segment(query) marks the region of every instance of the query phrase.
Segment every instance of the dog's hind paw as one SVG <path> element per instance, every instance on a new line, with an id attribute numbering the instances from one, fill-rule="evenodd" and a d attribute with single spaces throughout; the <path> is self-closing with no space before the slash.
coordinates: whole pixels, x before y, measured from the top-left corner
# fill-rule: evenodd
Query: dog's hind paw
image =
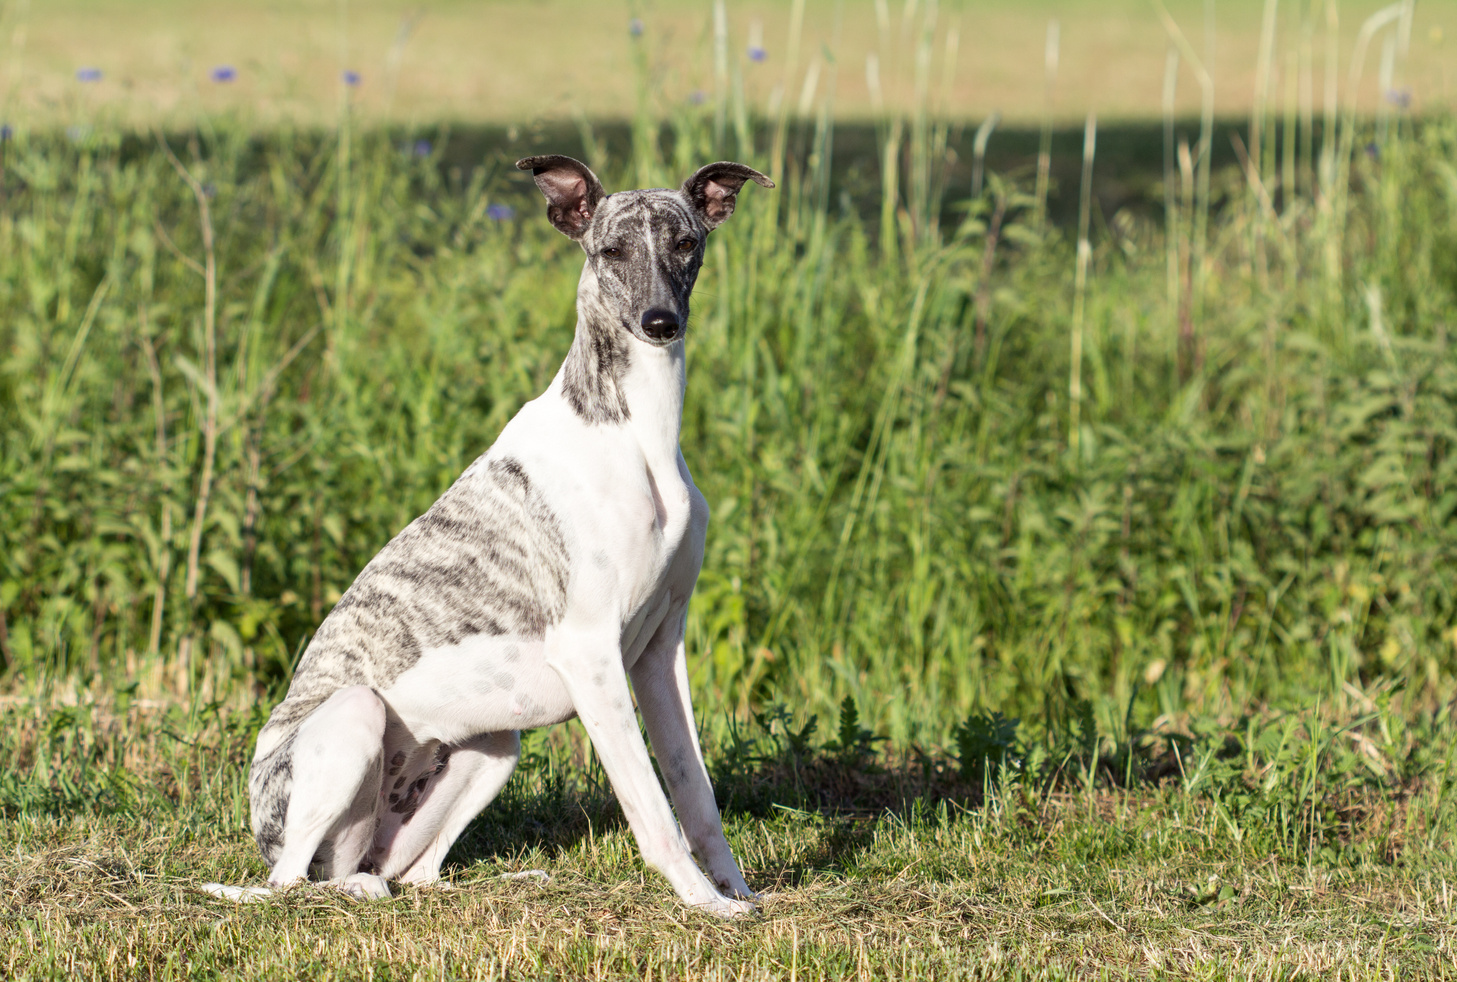
<path id="1" fill-rule="evenodd" d="M 219 883 L 205 883 L 198 886 L 201 891 L 213 896 L 238 903 L 247 903 L 259 901 L 273 895 L 274 889 L 263 887 L 249 887 L 228 885 Z"/>
<path id="2" fill-rule="evenodd" d="M 705 911 L 723 919 L 730 919 L 748 916 L 757 913 L 757 908 L 754 903 L 744 900 L 721 896 L 700 904 L 696 904 L 697 909 Z"/>
<path id="3" fill-rule="evenodd" d="M 364 873 L 356 873 L 339 879 L 330 881 L 326 884 L 339 890 L 356 900 L 373 900 L 390 899 L 392 895 L 389 887 L 384 878 L 377 875 Z"/>

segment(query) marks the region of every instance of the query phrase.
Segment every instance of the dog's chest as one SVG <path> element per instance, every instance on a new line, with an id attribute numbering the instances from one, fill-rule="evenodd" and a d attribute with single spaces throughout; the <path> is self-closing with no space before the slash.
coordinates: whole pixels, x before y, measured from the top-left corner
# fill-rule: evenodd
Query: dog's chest
<path id="1" fill-rule="evenodd" d="M 648 467 L 639 456 L 632 466 L 577 466 L 580 485 L 537 477 L 540 486 L 570 488 L 572 493 L 554 505 L 562 517 L 570 563 L 568 616 L 581 605 L 602 604 L 598 615 L 613 618 L 619 626 L 623 669 L 631 668 L 680 600 L 685 603 L 697 577 L 707 516 L 702 499 L 674 466 L 670 473 Z M 546 726 L 572 717 L 574 709 L 558 674 L 546 665 L 544 638 L 480 635 L 424 651 L 418 662 L 382 693 L 409 740 L 454 743 L 482 732 Z M 565 499 L 588 504 L 572 509 Z"/>
<path id="2" fill-rule="evenodd" d="M 618 476 L 610 482 L 618 491 L 585 540 L 592 542 L 592 565 L 610 568 L 628 621 L 643 604 L 673 587 L 672 576 L 683 553 L 701 550 L 702 542 L 693 540 L 691 493 L 676 470 L 644 466 Z"/>

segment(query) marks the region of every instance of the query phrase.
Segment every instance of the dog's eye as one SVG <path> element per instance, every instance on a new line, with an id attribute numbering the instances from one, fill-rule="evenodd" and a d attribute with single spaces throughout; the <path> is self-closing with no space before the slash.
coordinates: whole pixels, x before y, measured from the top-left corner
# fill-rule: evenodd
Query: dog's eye
<path id="1" fill-rule="evenodd" d="M 622 249 L 615 247 L 608 247 L 601 250 L 601 255 L 608 258 L 620 258 L 622 255 Z"/>
<path id="2" fill-rule="evenodd" d="M 684 237 L 676 243 L 676 247 L 679 252 L 686 253 L 693 251 L 697 244 L 696 240 L 690 237 Z"/>

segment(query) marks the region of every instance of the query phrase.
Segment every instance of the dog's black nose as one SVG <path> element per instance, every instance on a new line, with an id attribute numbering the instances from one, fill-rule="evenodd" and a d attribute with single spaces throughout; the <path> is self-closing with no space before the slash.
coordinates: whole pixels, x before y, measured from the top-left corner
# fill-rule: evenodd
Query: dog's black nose
<path id="1" fill-rule="evenodd" d="M 646 336 L 654 340 L 671 340 L 679 333 L 680 325 L 678 317 L 672 312 L 661 309 L 649 309 L 642 317 L 642 327 Z"/>

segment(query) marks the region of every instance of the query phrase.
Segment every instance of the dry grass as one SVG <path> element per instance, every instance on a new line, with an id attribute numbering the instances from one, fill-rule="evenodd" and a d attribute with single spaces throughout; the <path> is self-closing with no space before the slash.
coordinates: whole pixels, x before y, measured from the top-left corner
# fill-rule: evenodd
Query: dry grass
<path id="1" fill-rule="evenodd" d="M 191 886 L 218 866 L 254 865 L 240 836 L 154 823 L 63 820 L 9 825 L 0 870 L 0 962 L 6 978 L 168 978 L 215 974 L 235 978 L 906 978 L 1084 977 L 1104 971 L 1113 977 L 1372 978 L 1414 973 L 1431 978 L 1456 975 L 1450 879 L 1389 869 L 1301 870 L 1277 862 L 1143 855 L 1092 867 L 1058 861 L 1068 829 L 1039 845 L 1018 846 L 973 817 L 938 831 L 898 828 L 887 819 L 854 862 L 868 871 L 804 870 L 794 863 L 749 872 L 754 883 L 774 889 L 757 919 L 724 925 L 677 905 L 660 879 L 644 875 L 621 829 L 589 841 L 553 862 L 550 884 L 497 879 L 512 858 L 490 858 L 456 873 L 454 892 L 406 890 L 392 901 L 362 904 L 319 890 L 298 890 L 264 904 L 238 907 L 204 897 Z M 732 830 L 741 853 L 762 858 L 800 841 L 812 848 L 818 833 L 807 823 L 785 819 L 769 824 L 739 821 Z M 917 853 L 955 853 L 961 876 L 929 875 Z M 1199 898 L 1200 885 L 1233 887 L 1224 900 Z"/>
<path id="2" fill-rule="evenodd" d="M 32 783 L 40 760 L 49 768 L 48 786 L 83 791 L 73 800 L 16 808 L 9 792 L 0 824 L 0 978 L 536 978 L 795 979 L 1324 978 L 1457 977 L 1453 862 L 1446 850 L 1414 849 L 1397 862 L 1375 841 L 1333 859 L 1276 854 L 1256 845 L 1262 830 L 1248 824 L 1238 833 L 1216 806 L 1168 784 L 1128 792 L 1014 794 L 1000 807 L 971 810 L 949 803 L 851 818 L 779 808 L 729 814 L 728 833 L 751 883 L 766 894 L 758 917 L 726 925 L 682 906 L 661 879 L 645 869 L 613 803 L 589 779 L 555 792 L 539 754 L 451 855 L 449 890 L 400 889 L 390 902 L 359 903 L 317 888 L 299 888 L 262 903 L 237 907 L 197 891 L 202 881 L 259 882 L 265 870 L 244 828 L 241 777 L 251 736 L 251 717 L 165 707 L 59 712 L 31 705 L 6 708 L 6 773 Z M 85 766 L 125 758 L 131 795 L 121 805 L 86 796 Z M 1420 817 L 1404 811 L 1398 822 L 1370 819 L 1367 839 L 1398 823 L 1420 831 Z M 502 874 L 536 868 L 549 870 L 551 881 L 502 880 Z"/>
<path id="3" fill-rule="evenodd" d="M 223 110 L 264 121 L 332 121 L 342 99 L 341 71 L 358 70 L 364 81 L 351 97 L 369 117 L 423 123 L 447 120 L 515 123 L 582 113 L 596 119 L 633 114 L 637 81 L 628 26 L 634 11 L 641 17 L 657 100 L 669 106 L 715 91 L 710 2 L 596 3 L 585 0 L 409 4 L 388 0 L 271 2 L 264 0 L 189 3 L 179 0 L 48 0 L 4 5 L 0 25 L 7 56 L 0 66 L 0 107 L 10 120 L 36 123 L 102 114 L 137 124 L 163 119 L 178 123 Z M 1055 112 L 1070 121 L 1095 108 L 1104 119 L 1158 116 L 1167 39 L 1147 0 L 998 3 L 966 6 L 942 3 L 938 27 L 958 26 L 957 68 L 946 113 L 974 119 L 999 109 L 1010 122 L 1036 120 L 1042 113 L 1042 55 L 1047 21 L 1059 17 L 1062 40 Z M 807 0 L 799 52 L 790 57 L 788 3 L 728 2 L 730 56 L 752 105 L 765 106 L 778 85 L 795 106 L 809 71 L 819 72 L 822 93 L 826 51 L 837 61 L 836 113 L 866 118 L 874 108 L 865 73 L 865 56 L 882 48 L 872 2 L 846 2 L 839 26 L 831 0 Z M 1212 73 L 1219 82 L 1215 106 L 1221 114 L 1247 114 L 1254 92 L 1262 3 L 1245 0 L 1218 4 Z M 1406 79 L 1419 110 L 1450 104 L 1457 91 L 1450 64 L 1457 39 L 1457 6 L 1420 4 Z M 892 53 L 881 69 L 888 106 L 911 104 L 914 84 L 909 56 Z M 1383 2 L 1341 2 L 1341 83 L 1360 22 Z M 1203 53 L 1203 2 L 1183 0 L 1167 4 Z M 761 24 L 768 59 L 756 65 L 745 56 L 751 26 Z M 1286 3 L 1280 10 L 1278 49 L 1283 53 L 1299 32 Z M 1368 58 L 1361 104 L 1376 105 L 1376 52 Z M 1180 112 L 1198 112 L 1197 89 L 1187 78 L 1178 91 Z M 891 2 L 891 47 L 908 51 L 900 25 L 901 3 Z M 229 85 L 209 81 L 211 68 L 233 65 L 239 74 Z M 101 81 L 82 85 L 74 75 L 84 65 L 103 70 Z M 1314 79 L 1320 85 L 1322 39 L 1315 37 Z M 1271 92 L 1286 90 L 1277 77 Z"/>

